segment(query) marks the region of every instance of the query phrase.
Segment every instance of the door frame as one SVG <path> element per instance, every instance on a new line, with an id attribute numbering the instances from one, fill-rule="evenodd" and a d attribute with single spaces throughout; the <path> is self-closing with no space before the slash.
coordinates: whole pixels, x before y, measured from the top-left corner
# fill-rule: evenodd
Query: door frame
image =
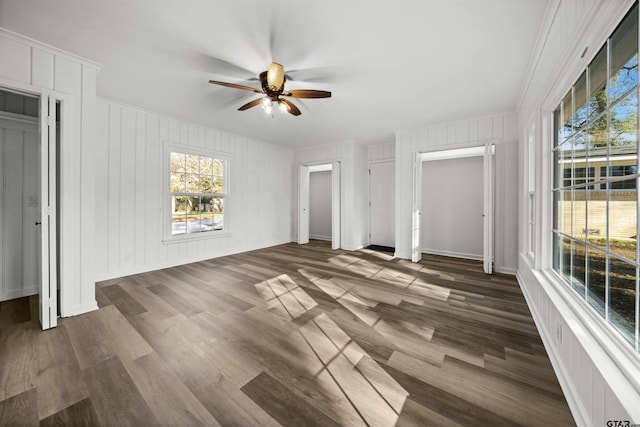
<path id="1" fill-rule="evenodd" d="M 304 244 L 309 243 L 309 176 L 311 172 L 331 171 L 332 182 L 331 187 L 332 208 L 331 212 L 332 220 L 332 249 L 338 249 L 342 247 L 342 217 L 341 164 L 341 160 L 332 160 L 323 162 L 299 164 L 298 169 L 298 233 L 297 244 Z"/>
<path id="2" fill-rule="evenodd" d="M 73 96 L 0 77 L 0 89 L 39 98 L 39 115 L 38 120 L 40 136 L 40 162 L 39 167 L 40 177 L 41 235 L 46 239 L 41 239 L 39 271 L 40 276 L 39 311 L 42 330 L 57 326 L 58 311 L 64 315 L 66 306 L 71 304 L 67 302 L 71 295 L 67 291 L 64 280 L 65 272 L 60 260 L 60 255 L 58 249 L 59 243 L 58 230 L 60 226 L 58 211 L 62 212 L 63 206 L 58 203 L 59 199 L 58 195 L 61 187 L 58 181 L 57 165 L 61 161 L 62 151 L 68 139 L 72 138 L 72 124 Z M 45 183 L 42 165 L 45 158 L 48 172 Z M 56 105 L 59 101 L 61 118 L 56 118 Z M 48 194 L 45 206 L 45 193 Z M 51 107 L 53 114 L 48 113 Z M 43 107 L 47 113 L 43 115 Z M 58 139 L 58 124 L 60 128 Z M 48 191 L 44 191 L 45 186 Z"/>
<path id="3" fill-rule="evenodd" d="M 486 274 L 493 274 L 494 232 L 494 166 L 495 148 L 499 140 L 487 140 L 480 144 L 469 145 L 422 152 L 414 152 L 413 165 L 412 230 L 412 249 L 411 256 L 412 262 L 419 262 L 422 256 L 421 243 L 422 186 L 422 167 L 424 162 L 468 157 L 483 156 L 483 269 Z"/>

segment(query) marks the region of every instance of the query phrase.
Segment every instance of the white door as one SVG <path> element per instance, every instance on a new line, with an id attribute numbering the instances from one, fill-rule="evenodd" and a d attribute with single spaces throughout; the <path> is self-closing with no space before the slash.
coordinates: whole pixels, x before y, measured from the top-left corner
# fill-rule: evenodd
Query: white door
<path id="1" fill-rule="evenodd" d="M 38 177 L 39 153 L 38 124 L 36 118 L 1 115 L 0 120 L 0 295 L 0 301 L 33 295 L 39 293 L 38 265 L 39 267 L 38 238 L 39 229 L 36 223 L 40 219 L 39 204 L 39 186 Z"/>
<path id="2" fill-rule="evenodd" d="M 492 274 L 493 268 L 493 180 L 493 161 L 494 145 L 486 143 L 484 149 L 484 165 L 483 172 L 484 174 L 483 185 L 484 200 L 483 213 L 483 269 L 486 274 Z"/>
<path id="3" fill-rule="evenodd" d="M 395 161 L 380 162 L 371 163 L 369 169 L 369 180 L 370 244 L 391 247 L 395 247 Z"/>
<path id="4" fill-rule="evenodd" d="M 420 262 L 422 254 L 421 245 L 421 227 L 422 191 L 422 162 L 421 153 L 415 152 L 413 160 L 413 194 L 412 201 L 413 205 L 412 210 L 412 262 Z"/>
<path id="5" fill-rule="evenodd" d="M 341 211 L 341 206 L 340 202 L 341 198 L 340 185 L 341 180 L 340 165 L 340 161 L 334 161 L 332 164 L 332 237 L 332 249 L 339 249 L 341 246 L 341 223 L 340 219 Z"/>
<path id="6" fill-rule="evenodd" d="M 309 167 L 302 164 L 299 168 L 298 193 L 298 244 L 304 244 L 309 243 L 309 179 L 310 175 Z"/>
<path id="7" fill-rule="evenodd" d="M 56 101 L 54 97 L 43 94 L 40 100 L 40 178 L 40 218 L 38 222 L 40 243 L 40 289 L 39 312 L 42 330 L 57 326 L 57 253 L 56 246 L 57 236 L 56 199 L 57 201 L 56 168 L 57 145 L 56 136 Z"/>

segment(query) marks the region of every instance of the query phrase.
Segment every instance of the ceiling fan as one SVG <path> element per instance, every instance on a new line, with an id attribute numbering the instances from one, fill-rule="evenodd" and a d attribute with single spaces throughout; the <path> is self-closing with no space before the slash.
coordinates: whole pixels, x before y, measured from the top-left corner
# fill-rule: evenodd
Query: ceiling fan
<path id="1" fill-rule="evenodd" d="M 304 89 L 285 91 L 284 87 L 286 79 L 283 66 L 277 63 L 273 62 L 266 71 L 263 71 L 259 76 L 262 88 L 258 89 L 251 87 L 232 83 L 210 80 L 209 83 L 253 92 L 266 95 L 265 97 L 259 98 L 251 101 L 239 107 L 238 111 L 243 111 L 256 106 L 260 105 L 265 113 L 270 115 L 275 104 L 281 111 L 290 113 L 295 116 L 299 116 L 301 112 L 297 106 L 287 99 L 280 97 L 303 98 L 327 98 L 331 97 L 331 91 L 313 90 Z"/>

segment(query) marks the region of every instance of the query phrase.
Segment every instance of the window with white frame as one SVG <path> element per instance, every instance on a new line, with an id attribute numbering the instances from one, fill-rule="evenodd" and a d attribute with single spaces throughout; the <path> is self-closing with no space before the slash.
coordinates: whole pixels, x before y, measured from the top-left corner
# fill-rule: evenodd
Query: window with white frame
<path id="1" fill-rule="evenodd" d="M 168 152 L 169 162 L 169 180 L 167 184 L 169 192 L 170 220 L 170 236 L 182 236 L 214 232 L 220 232 L 225 230 L 225 198 L 227 194 L 227 160 L 224 156 L 208 153 L 190 151 L 186 148 L 169 146 Z"/>
<path id="2" fill-rule="evenodd" d="M 528 189 L 527 210 L 527 219 L 528 223 L 527 234 L 527 238 L 528 254 L 532 259 L 535 255 L 535 126 L 531 126 L 528 133 L 527 140 L 528 149 L 527 150 L 527 160 L 528 174 L 527 185 Z"/>
<path id="3" fill-rule="evenodd" d="M 572 289 L 637 351 L 639 351 L 639 277 L 640 259 L 637 242 L 638 226 L 638 122 L 638 7 L 637 2 L 605 43 L 554 111 L 554 153 L 553 268 Z"/>

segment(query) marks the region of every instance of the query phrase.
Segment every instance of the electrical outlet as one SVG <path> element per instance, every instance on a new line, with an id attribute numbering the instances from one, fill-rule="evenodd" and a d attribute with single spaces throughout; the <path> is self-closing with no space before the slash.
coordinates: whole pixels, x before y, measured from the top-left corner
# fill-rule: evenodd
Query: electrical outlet
<path id="1" fill-rule="evenodd" d="M 561 344 L 562 344 L 562 325 L 561 323 L 557 323 L 556 333 L 558 342 Z"/>

